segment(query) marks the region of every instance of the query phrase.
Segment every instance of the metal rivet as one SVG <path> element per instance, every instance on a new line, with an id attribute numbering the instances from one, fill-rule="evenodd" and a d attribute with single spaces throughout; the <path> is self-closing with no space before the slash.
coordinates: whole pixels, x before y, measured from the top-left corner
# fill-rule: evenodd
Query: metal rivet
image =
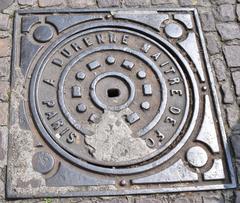
<path id="1" fill-rule="evenodd" d="M 73 86 L 72 89 L 72 95 L 73 99 L 75 97 L 81 97 L 82 96 L 81 92 L 81 88 L 78 86 Z"/>
<path id="2" fill-rule="evenodd" d="M 202 147 L 196 146 L 191 148 L 187 151 L 187 152 L 186 156 L 188 161 L 192 166 L 197 167 L 202 167 L 207 163 L 208 157 L 207 153 L 206 152 Z"/>
<path id="3" fill-rule="evenodd" d="M 140 118 L 136 112 L 133 113 L 129 115 L 128 115 L 126 119 L 128 123 L 132 124 L 138 121 L 139 119 L 140 121 Z"/>
<path id="4" fill-rule="evenodd" d="M 127 183 L 125 179 L 124 179 L 122 180 L 121 180 L 119 184 L 121 185 L 119 186 L 123 186 L 127 185 Z"/>
<path id="5" fill-rule="evenodd" d="M 50 28 L 49 26 L 43 25 L 38 27 L 37 27 L 33 33 L 33 35 L 34 39 L 40 42 L 43 42 L 41 43 L 47 42 L 51 40 L 53 36 L 53 32 Z"/>
<path id="6" fill-rule="evenodd" d="M 139 71 L 137 74 L 138 78 L 142 79 L 146 78 L 146 72 L 144 71 Z"/>
<path id="7" fill-rule="evenodd" d="M 172 24 L 168 24 L 165 28 L 165 31 L 168 36 L 172 38 L 178 38 L 182 36 L 183 32 L 183 31 L 180 25 L 174 23 L 170 23 Z"/>
<path id="8" fill-rule="evenodd" d="M 143 94 L 146 96 L 151 96 L 152 94 L 152 88 L 151 84 L 144 84 L 143 87 Z"/>
<path id="9" fill-rule="evenodd" d="M 107 63 L 110 64 L 114 64 L 115 62 L 115 58 L 112 56 L 108 56 L 106 60 Z"/>
<path id="10" fill-rule="evenodd" d="M 101 116 L 98 114 L 92 113 L 89 118 L 88 120 L 92 123 L 99 123 L 101 119 Z"/>
<path id="11" fill-rule="evenodd" d="M 98 68 L 102 66 L 101 65 L 96 59 L 95 61 L 93 61 L 87 64 L 87 67 L 90 69 L 88 70 L 93 70 Z"/>
<path id="12" fill-rule="evenodd" d="M 81 103 L 77 105 L 76 110 L 80 113 L 82 113 L 86 111 L 87 110 L 87 106 L 85 104 Z"/>
<path id="13" fill-rule="evenodd" d="M 124 60 L 122 64 L 122 67 L 126 68 L 126 69 L 131 71 L 135 64 L 132 62 L 128 60 Z"/>
<path id="14" fill-rule="evenodd" d="M 207 89 L 206 85 L 205 87 L 204 85 L 202 88 L 203 91 L 206 91 Z"/>
<path id="15" fill-rule="evenodd" d="M 81 72 L 77 72 L 75 77 L 76 77 L 77 80 L 84 80 L 86 76 L 85 73 Z"/>
<path id="16" fill-rule="evenodd" d="M 45 174 L 51 171 L 54 165 L 54 159 L 52 155 L 46 152 L 40 151 L 42 152 L 39 152 L 35 153 L 32 159 L 32 163 L 33 167 L 34 170 L 40 173 Z"/>
<path id="17" fill-rule="evenodd" d="M 146 101 L 141 103 L 141 108 L 144 110 L 148 110 L 150 107 L 150 103 Z"/>

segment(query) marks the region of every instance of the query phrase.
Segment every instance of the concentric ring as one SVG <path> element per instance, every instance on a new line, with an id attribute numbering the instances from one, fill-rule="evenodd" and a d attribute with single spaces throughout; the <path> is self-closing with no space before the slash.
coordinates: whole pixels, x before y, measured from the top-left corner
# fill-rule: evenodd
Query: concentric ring
<path id="1" fill-rule="evenodd" d="M 148 170 L 161 164 L 167 160 L 175 154 L 186 142 L 191 134 L 195 124 L 198 113 L 199 108 L 199 104 L 197 86 L 196 82 L 194 82 L 194 75 L 189 65 L 176 49 L 163 39 L 157 35 L 150 32 L 146 30 L 142 30 L 142 27 L 138 27 L 138 26 L 119 23 L 107 23 L 104 25 L 93 24 L 91 26 L 87 25 L 86 27 L 82 26 L 76 31 L 70 33 L 66 35 L 49 47 L 49 48 L 41 58 L 40 58 L 39 62 L 34 71 L 31 82 L 30 99 L 30 105 L 33 115 L 35 122 L 44 138 L 48 141 L 53 148 L 59 152 L 62 156 L 80 166 L 96 172 L 115 174 L 129 174 L 142 172 Z M 109 27 L 119 28 L 125 28 L 129 30 L 131 26 L 131 32 L 137 31 L 139 33 L 143 33 L 147 36 L 149 36 L 157 42 L 166 47 L 170 50 L 174 57 L 171 57 L 177 64 L 177 61 L 173 58 L 176 57 L 180 62 L 181 60 L 181 65 L 187 73 L 191 79 L 191 83 L 193 91 L 194 103 L 193 113 L 189 127 L 186 131 L 184 136 L 181 140 L 181 142 L 168 153 L 158 159 L 147 164 L 132 168 L 107 168 L 91 164 L 73 156 L 62 148 L 61 144 L 57 143 L 50 135 L 47 128 L 41 123 L 43 123 L 42 119 L 39 115 L 38 102 L 36 98 L 38 91 L 37 87 L 39 82 L 38 79 L 41 74 L 43 70 L 44 65 L 46 65 L 47 61 L 45 61 L 52 53 L 53 49 L 61 44 L 59 41 L 66 39 L 71 40 L 71 36 L 78 32 L 93 28 L 100 28 L 105 26 L 106 30 L 108 26 Z M 167 53 L 171 56 L 171 55 L 167 50 Z"/>
<path id="2" fill-rule="evenodd" d="M 161 93 L 162 95 L 161 104 L 158 112 L 154 119 L 146 126 L 138 132 L 138 136 L 143 136 L 153 128 L 159 121 L 165 109 L 167 101 L 167 88 L 162 75 L 157 66 L 147 57 L 144 54 L 137 51 L 131 49 L 127 47 L 123 47 L 114 45 L 109 46 L 111 45 L 105 46 L 104 45 L 97 48 L 84 51 L 75 58 L 66 66 L 61 75 L 58 85 L 58 98 L 59 104 L 63 113 L 70 123 L 80 132 L 89 135 L 93 133 L 91 131 L 87 129 L 82 127 L 72 116 L 68 110 L 65 104 L 64 99 L 64 92 L 63 90 L 66 77 L 71 68 L 81 59 L 94 52 L 106 51 L 107 50 L 112 50 L 125 52 L 133 55 L 139 58 L 149 65 L 148 66 L 156 73 L 156 74 L 161 87 Z"/>
<path id="3" fill-rule="evenodd" d="M 107 110 L 115 111 L 119 111 L 124 109 L 128 107 L 132 102 L 134 98 L 135 94 L 135 88 L 134 84 L 130 79 L 130 78 L 123 74 L 119 72 L 106 72 L 97 76 L 93 81 L 90 87 L 90 94 L 93 101 L 96 105 L 102 109 Z M 123 104 L 115 106 L 110 106 L 105 104 L 97 97 L 96 90 L 96 86 L 99 81 L 108 77 L 114 77 L 124 81 L 127 85 L 130 91 L 130 94 L 128 100 Z"/>

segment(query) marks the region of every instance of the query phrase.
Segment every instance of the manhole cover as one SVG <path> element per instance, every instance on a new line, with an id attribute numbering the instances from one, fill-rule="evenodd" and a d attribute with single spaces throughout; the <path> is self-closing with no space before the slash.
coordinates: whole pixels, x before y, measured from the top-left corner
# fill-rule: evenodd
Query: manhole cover
<path id="1" fill-rule="evenodd" d="M 45 11 L 22 11 L 16 16 L 15 33 L 15 56 L 13 84 L 12 118 L 19 117 L 12 120 L 8 174 L 9 178 L 8 197 L 15 197 L 59 195 L 59 190 L 63 196 L 112 195 L 179 191 L 230 188 L 235 186 L 229 153 L 226 149 L 226 140 L 215 90 L 213 77 L 208 63 L 202 34 L 196 10 L 186 9 L 185 10 L 133 11 L 78 11 L 58 12 Z M 21 189 L 22 185 L 30 187 L 32 194 Z"/>

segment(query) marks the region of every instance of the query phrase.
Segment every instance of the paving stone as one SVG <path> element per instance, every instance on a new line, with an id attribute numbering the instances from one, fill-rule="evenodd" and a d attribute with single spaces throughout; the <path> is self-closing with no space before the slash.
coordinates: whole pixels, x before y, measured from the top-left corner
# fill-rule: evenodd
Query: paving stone
<path id="1" fill-rule="evenodd" d="M 192 203 L 196 201 L 193 200 L 188 198 L 184 198 L 180 197 L 181 198 L 177 198 L 174 202 L 173 200 L 173 203 Z"/>
<path id="2" fill-rule="evenodd" d="M 221 87 L 221 91 L 223 96 L 223 103 L 226 104 L 232 104 L 234 101 L 234 97 L 232 91 L 232 90 L 229 83 L 228 82 L 224 82 L 220 87 Z"/>
<path id="3" fill-rule="evenodd" d="M 72 203 L 92 203 L 92 201 L 90 200 L 76 200 L 76 198 L 72 200 L 69 201 Z M 65 203 L 63 202 L 65 201 L 61 202 L 61 203 Z M 78 199 L 78 198 L 77 197 L 77 199 Z M 59 203 L 60 203 L 60 202 L 59 201 Z"/>
<path id="4" fill-rule="evenodd" d="M 236 106 L 233 105 L 229 106 L 227 109 L 226 107 L 227 120 L 228 124 L 231 129 L 233 129 L 239 121 L 239 107 L 234 107 Z"/>
<path id="5" fill-rule="evenodd" d="M 0 168 L 3 168 L 7 163 L 7 156 L 6 158 L 7 152 L 8 136 L 8 128 L 6 127 L 0 127 Z"/>
<path id="6" fill-rule="evenodd" d="M 215 13 L 216 20 L 217 18 L 218 20 L 223 22 L 234 21 L 236 17 L 235 9 L 235 5 L 229 4 L 225 4 L 218 6 L 214 13 Z"/>
<path id="7" fill-rule="evenodd" d="M 7 57 L 3 58 L 0 58 L 0 80 L 9 80 L 10 66 L 10 59 Z"/>
<path id="8" fill-rule="evenodd" d="M 238 97 L 236 98 L 236 102 L 240 107 L 240 97 Z"/>
<path id="9" fill-rule="evenodd" d="M 179 0 L 180 7 L 181 6 L 196 6 L 194 5 L 201 6 L 210 6 L 210 4 L 209 0 Z"/>
<path id="10" fill-rule="evenodd" d="M 235 194 L 235 203 L 239 203 L 240 201 L 240 191 L 236 191 L 234 192 Z"/>
<path id="11" fill-rule="evenodd" d="M 230 23 L 221 23 L 216 25 L 218 31 L 223 41 L 231 40 L 236 39 L 240 39 L 240 27 L 238 23 L 232 22 Z"/>
<path id="12" fill-rule="evenodd" d="M 217 38 L 217 36 L 216 36 L 212 33 L 208 33 L 205 35 L 207 48 L 209 52 L 211 55 L 218 54 L 220 51 L 220 46 L 221 46 Z"/>
<path id="13" fill-rule="evenodd" d="M 97 0 L 98 6 L 101 7 L 116 7 L 120 6 L 120 0 Z"/>
<path id="14" fill-rule="evenodd" d="M 197 6 L 210 7 L 211 7 L 211 5 L 210 0 L 199 0 L 197 4 Z"/>
<path id="15" fill-rule="evenodd" d="M 220 81 L 225 81 L 226 79 L 226 74 L 225 72 L 226 68 L 224 62 L 220 59 L 216 59 L 213 61 L 213 65 L 215 70 L 215 74 L 217 78 L 217 79 L 220 83 Z"/>
<path id="16" fill-rule="evenodd" d="M 236 71 L 232 73 L 232 76 L 235 88 L 236 95 L 239 97 L 240 95 L 240 71 Z"/>
<path id="17" fill-rule="evenodd" d="M 28 6 L 32 6 L 37 3 L 37 0 L 18 0 L 18 4 L 21 5 Z"/>
<path id="18" fill-rule="evenodd" d="M 0 30 L 5 31 L 7 31 L 9 28 L 9 15 L 5 14 L 0 14 Z"/>
<path id="19" fill-rule="evenodd" d="M 222 194 L 224 197 L 224 203 L 233 203 L 234 197 L 234 193 L 232 192 L 227 192 L 225 190 Z"/>
<path id="20" fill-rule="evenodd" d="M 193 5 L 193 1 L 191 0 L 179 0 L 180 7 L 181 6 L 189 6 Z"/>
<path id="21" fill-rule="evenodd" d="M 89 7 L 96 6 L 96 0 L 67 0 L 68 5 L 73 8 L 84 8 Z"/>
<path id="22" fill-rule="evenodd" d="M 240 4 L 237 4 L 236 10 L 238 21 L 240 21 Z"/>
<path id="23" fill-rule="evenodd" d="M 0 167 L 0 202 L 4 203 L 5 201 L 4 202 L 5 196 L 5 185 L 4 180 L 5 174 L 4 169 L 1 169 Z M 3 201 L 1 201 L 2 198 Z"/>
<path id="24" fill-rule="evenodd" d="M 231 135 L 231 142 L 233 149 L 235 157 L 235 158 L 239 160 L 240 158 L 240 149 L 239 145 L 240 141 L 240 133 L 238 134 Z M 239 162 L 238 163 L 239 165 Z"/>
<path id="25" fill-rule="evenodd" d="M 140 199 L 136 199 L 135 202 L 136 203 L 158 203 L 163 202 L 161 200 L 150 198 L 138 198 Z"/>
<path id="26" fill-rule="evenodd" d="M 224 201 L 223 197 L 219 196 L 221 197 L 217 196 L 214 196 L 216 197 L 203 197 L 203 203 L 224 203 Z"/>
<path id="27" fill-rule="evenodd" d="M 3 38 L 1 39 L 0 37 L 0 57 L 3 57 L 10 56 L 10 52 L 11 48 L 10 49 L 11 43 L 11 42 L 9 38 Z"/>
<path id="28" fill-rule="evenodd" d="M 39 7 L 50 7 L 59 6 L 63 4 L 64 0 L 38 0 Z"/>
<path id="29" fill-rule="evenodd" d="M 224 52 L 225 57 L 227 62 L 227 65 L 230 67 L 240 67 L 240 46 L 234 45 L 232 46 L 224 46 L 223 50 Z"/>
<path id="30" fill-rule="evenodd" d="M 3 102 L 7 102 L 9 99 L 9 83 L 5 81 L 0 81 L 0 101 Z"/>
<path id="31" fill-rule="evenodd" d="M 131 7 L 137 7 L 137 6 L 142 7 L 145 6 L 143 7 L 148 6 L 151 4 L 151 0 L 125 0 L 125 5 Z"/>
<path id="32" fill-rule="evenodd" d="M 4 126 L 8 124 L 8 103 L 0 103 L 0 110 L 1 108 L 0 113 L 0 126 Z"/>
<path id="33" fill-rule="evenodd" d="M 0 11 L 1 11 L 8 7 L 12 4 L 14 0 L 0 0 Z"/>
<path id="34" fill-rule="evenodd" d="M 167 4 L 172 4 L 177 5 L 178 3 L 178 1 L 176 0 L 152 0 L 152 4 L 154 5 Z"/>
<path id="35" fill-rule="evenodd" d="M 128 203 L 128 200 L 124 199 L 114 199 L 110 200 L 103 203 Z"/>
<path id="36" fill-rule="evenodd" d="M 211 0 L 212 3 L 217 5 L 226 4 L 235 4 L 236 2 L 236 0 Z"/>
<path id="37" fill-rule="evenodd" d="M 206 31 L 215 31 L 216 29 L 215 24 L 215 20 L 213 15 L 212 12 L 209 12 L 205 11 L 200 14 L 202 25 L 203 30 Z"/>

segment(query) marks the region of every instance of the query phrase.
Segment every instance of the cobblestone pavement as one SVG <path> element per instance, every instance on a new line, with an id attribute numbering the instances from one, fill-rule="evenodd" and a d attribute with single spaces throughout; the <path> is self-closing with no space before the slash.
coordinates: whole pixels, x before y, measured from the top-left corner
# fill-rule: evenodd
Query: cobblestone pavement
<path id="1" fill-rule="evenodd" d="M 240 94 L 240 0 L 18 0 L 14 2 L 13 0 L 1 0 L 0 3 L 0 202 L 8 202 L 5 198 L 5 184 L 4 182 L 6 173 L 8 132 L 8 120 L 10 84 L 10 64 L 12 35 L 12 23 L 15 10 L 34 7 L 35 8 L 64 8 L 68 7 L 73 8 L 88 8 L 117 7 L 121 8 L 132 7 L 161 8 L 166 7 L 195 7 L 199 11 L 204 32 L 211 63 L 214 69 L 214 73 L 218 86 L 217 88 L 222 105 L 222 114 L 225 121 L 225 126 L 229 140 L 232 144 L 234 160 L 238 174 L 240 180 L 240 125 L 239 116 Z M 115 197 L 88 198 L 68 199 L 51 199 L 19 200 L 14 202 L 43 202 L 47 203 L 58 202 L 78 202 L 93 203 L 97 202 L 120 203 L 146 203 L 169 202 L 187 203 L 202 202 L 206 203 L 229 202 L 240 202 L 240 191 L 221 191 L 186 193 L 163 195 Z"/>

